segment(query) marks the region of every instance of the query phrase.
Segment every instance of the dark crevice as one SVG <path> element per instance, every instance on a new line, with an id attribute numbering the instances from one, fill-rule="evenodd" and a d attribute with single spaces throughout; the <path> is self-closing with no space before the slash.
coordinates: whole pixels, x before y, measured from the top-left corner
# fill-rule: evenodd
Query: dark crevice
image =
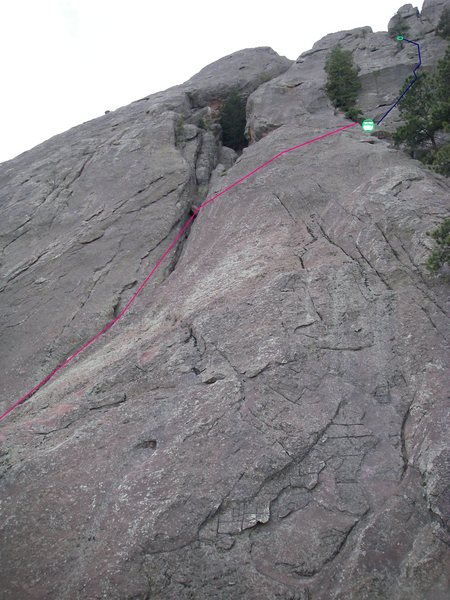
<path id="1" fill-rule="evenodd" d="M 297 223 L 297 221 L 290 211 L 286 205 L 277 194 L 274 193 L 275 198 L 277 199 L 286 211 L 291 219 L 292 219 L 294 223 Z M 302 265 L 303 267 L 303 262 Z"/>
<path id="2" fill-rule="evenodd" d="M 75 181 L 80 178 L 85 169 L 88 164 L 93 158 L 95 154 L 95 152 L 91 153 L 88 157 L 83 163 L 71 181 L 64 185 L 64 188 L 68 189 L 71 185 L 72 186 Z"/>
<path id="3" fill-rule="evenodd" d="M 151 186 L 163 179 L 164 179 L 161 175 L 155 179 L 148 183 L 148 184 L 133 195 L 127 198 L 118 205 L 114 207 L 110 214 L 114 214 L 126 204 L 134 199 L 139 195 L 149 190 Z M 170 194 L 177 190 L 181 186 L 177 185 L 176 187 L 168 191 L 162 195 L 158 195 L 153 201 L 146 204 L 137 208 L 126 212 L 125 214 L 129 214 L 143 209 L 165 198 Z"/>
<path id="4" fill-rule="evenodd" d="M 36 257 L 34 258 L 24 265 L 18 268 L 18 270 L 10 276 L 7 280 L 7 285 L 11 282 L 26 271 L 32 266 L 36 264 L 41 258 L 47 254 L 48 254 L 48 250 L 46 250 L 40 254 Z"/>
<path id="5" fill-rule="evenodd" d="M 398 261 L 403 265 L 404 265 L 395 249 L 389 241 L 385 233 L 378 223 L 376 221 L 374 226 L 378 229 L 382 236 L 385 242 L 390 248 L 393 254 Z"/>
<path id="6" fill-rule="evenodd" d="M 380 273 L 371 263 L 365 255 L 363 254 L 356 241 L 355 242 L 355 247 L 358 251 L 361 257 L 369 266 L 376 274 L 380 280 L 381 280 L 388 290 L 392 291 L 392 288 L 386 280 Z"/>
<path id="7" fill-rule="evenodd" d="M 318 238 L 317 237 L 313 232 L 311 228 L 310 228 L 308 224 L 304 223 L 307 231 L 311 237 L 312 238 L 312 242 L 309 243 L 311 243 L 317 241 Z M 308 243 L 307 245 L 309 245 Z"/>
<path id="8" fill-rule="evenodd" d="M 120 309 L 122 301 L 122 296 L 124 292 L 131 289 L 138 283 L 137 280 L 134 280 L 123 286 L 119 293 L 117 295 L 112 307 L 113 317 L 116 318 L 120 313 Z"/>
<path id="9" fill-rule="evenodd" d="M 3 247 L 2 252 L 4 253 L 7 248 L 17 240 L 27 233 L 28 233 L 29 229 L 23 230 L 20 234 L 15 237 Z"/>
<path id="10" fill-rule="evenodd" d="M 353 261 L 355 261 L 355 259 L 341 246 L 332 240 L 325 231 L 322 225 L 318 223 L 319 224 L 317 224 L 323 236 L 328 242 L 337 248 Z"/>
<path id="11" fill-rule="evenodd" d="M 402 466 L 401 479 L 403 479 L 406 473 L 408 466 L 409 461 L 406 446 L 405 430 L 406 426 L 414 400 L 415 394 L 406 411 L 402 420 L 400 433 L 401 449 L 401 453 L 403 464 Z"/>
<path id="12" fill-rule="evenodd" d="M 89 407 L 89 410 L 97 410 L 105 408 L 110 408 L 121 405 L 122 404 L 127 401 L 127 395 L 124 393 L 118 400 L 114 400 L 110 402 L 106 402 L 103 404 L 98 405 Z"/>
<path id="13" fill-rule="evenodd" d="M 194 218 L 184 232 L 171 251 L 173 253 L 166 267 L 163 272 L 163 281 L 165 281 L 175 269 L 180 259 L 190 233 L 192 225 L 196 218 Z M 173 235 L 176 235 L 181 227 L 191 218 L 190 214 L 190 210 L 186 210 L 172 227 L 169 232 L 152 250 L 159 246 L 162 242 Z"/>
<path id="14" fill-rule="evenodd" d="M 395 236 L 399 242 L 399 243 L 405 253 L 408 257 L 412 265 L 416 268 L 418 276 L 422 282 L 424 284 L 425 288 L 418 287 L 430 302 L 432 302 L 447 319 L 448 317 L 447 311 L 431 296 L 429 290 L 429 283 L 424 276 L 419 266 L 415 263 L 413 259 L 407 250 L 404 246 L 399 236 Z"/>
<path id="15" fill-rule="evenodd" d="M 135 448 L 140 449 L 156 449 L 157 445 L 157 441 L 153 439 L 149 439 L 151 440 L 145 440 L 139 443 L 135 446 Z"/>
<path id="16" fill-rule="evenodd" d="M 323 321 L 323 318 L 321 314 L 318 310 L 316 306 L 312 296 L 308 289 L 307 288 L 307 292 L 312 305 L 314 309 L 320 320 L 321 321 Z M 312 322 L 311 325 L 313 324 Z"/>
<path id="17" fill-rule="evenodd" d="M 194 326 L 190 326 L 189 330 L 190 336 L 191 336 L 193 340 L 194 346 L 199 353 L 202 358 L 207 349 L 207 345 L 205 340 L 201 334 L 192 327 Z"/>
<path id="18" fill-rule="evenodd" d="M 358 351 L 372 347 L 374 346 L 373 342 L 372 344 L 364 345 L 353 347 L 343 347 L 323 346 L 318 345 L 320 346 L 317 347 L 323 350 L 342 351 Z"/>

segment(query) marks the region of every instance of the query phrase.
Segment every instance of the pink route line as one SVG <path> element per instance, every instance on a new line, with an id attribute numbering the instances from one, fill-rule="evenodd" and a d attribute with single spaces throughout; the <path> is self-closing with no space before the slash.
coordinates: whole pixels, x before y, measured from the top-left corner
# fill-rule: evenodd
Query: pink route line
<path id="1" fill-rule="evenodd" d="M 65 360 L 61 363 L 42 380 L 17 401 L 0 416 L 0 421 L 2 420 L 18 406 L 30 397 L 43 386 L 76 357 L 105 333 L 117 322 L 119 321 L 130 308 L 155 272 L 196 217 L 199 211 L 219 197 L 238 185 L 283 155 L 352 127 L 359 124 L 355 122 L 342 127 L 309 140 L 280 152 L 215 195 L 206 201 L 197 208 L 159 259 L 153 268 L 143 281 L 137 290 L 117 317 L 112 320 L 100 331 Z"/>

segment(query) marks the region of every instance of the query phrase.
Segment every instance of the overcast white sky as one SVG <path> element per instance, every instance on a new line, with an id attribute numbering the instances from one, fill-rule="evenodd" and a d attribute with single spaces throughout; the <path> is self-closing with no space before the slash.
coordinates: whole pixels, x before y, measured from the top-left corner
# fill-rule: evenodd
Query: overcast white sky
<path id="1" fill-rule="evenodd" d="M 405 1 L 397 0 L 121 0 L 0 0 L 0 58 L 1 70 L 0 111 L 2 122 L 0 141 L 0 162 L 7 160 L 60 132 L 152 93 L 183 82 L 209 63 L 234 51 L 254 46 L 270 46 L 280 54 L 294 59 L 327 33 L 369 25 L 375 31 L 386 30 L 389 19 Z M 423 0 L 413 4 L 422 9 Z"/>

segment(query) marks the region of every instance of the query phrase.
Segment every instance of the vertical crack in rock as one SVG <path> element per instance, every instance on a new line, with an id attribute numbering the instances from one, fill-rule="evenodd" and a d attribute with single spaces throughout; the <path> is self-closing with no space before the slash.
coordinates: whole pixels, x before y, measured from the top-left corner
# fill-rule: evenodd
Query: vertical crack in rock
<path id="1" fill-rule="evenodd" d="M 276 193 L 273 193 L 274 196 L 280 203 L 286 211 L 294 223 L 297 223 L 297 221 L 290 211 L 286 205 Z M 303 262 L 302 265 L 303 267 Z"/>
<path id="2" fill-rule="evenodd" d="M 139 282 L 135 279 L 130 282 L 124 285 L 118 293 L 114 296 L 112 305 L 112 309 L 113 317 L 116 318 L 119 314 L 121 310 L 123 302 L 122 296 L 124 292 L 130 290 Z"/>
<path id="3" fill-rule="evenodd" d="M 392 291 L 392 288 L 384 277 L 380 273 L 371 263 L 364 253 L 361 250 L 356 240 L 355 242 L 355 247 L 363 260 L 368 264 L 370 268 L 378 277 L 383 283 L 388 290 Z"/>
<path id="4" fill-rule="evenodd" d="M 343 247 L 330 238 L 330 237 L 325 231 L 323 227 L 320 223 L 316 223 L 323 237 L 331 244 L 336 247 L 343 253 L 352 261 L 353 261 L 357 262 L 355 258 L 350 255 Z"/>
<path id="5" fill-rule="evenodd" d="M 426 280 L 419 266 L 415 263 L 403 244 L 401 240 L 397 237 L 399 244 L 411 263 L 412 267 L 406 265 L 400 258 L 398 253 L 388 239 L 385 233 L 379 224 L 375 222 L 375 225 L 380 232 L 384 240 L 391 250 L 398 262 L 406 268 L 416 279 L 420 280 L 424 287 L 416 284 L 418 288 L 429 301 L 448 319 L 448 314 L 433 297 L 429 287 L 429 281 Z M 425 307 L 421 306 L 421 308 L 432 325 L 440 336 L 444 337 L 440 330 L 433 321 L 428 311 Z"/>
<path id="6" fill-rule="evenodd" d="M 416 394 L 415 392 L 411 401 L 407 408 L 407 409 L 402 420 L 400 432 L 401 446 L 401 452 L 403 464 L 401 476 L 401 480 L 405 475 L 409 465 L 409 459 L 406 445 L 407 443 L 405 432 L 407 423 L 411 412 L 411 409 L 414 405 Z"/>

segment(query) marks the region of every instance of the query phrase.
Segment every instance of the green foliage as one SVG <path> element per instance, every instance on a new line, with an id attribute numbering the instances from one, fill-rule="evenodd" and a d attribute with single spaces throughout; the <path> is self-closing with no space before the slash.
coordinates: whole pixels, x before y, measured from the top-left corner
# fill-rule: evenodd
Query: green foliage
<path id="1" fill-rule="evenodd" d="M 442 13 L 436 29 L 436 34 L 447 40 L 450 40 L 450 7 L 445 7 Z"/>
<path id="2" fill-rule="evenodd" d="M 175 141 L 176 145 L 177 145 L 181 144 L 184 140 L 184 118 L 180 116 L 178 119 L 175 130 Z"/>
<path id="3" fill-rule="evenodd" d="M 248 145 L 245 135 L 246 119 L 246 101 L 237 90 L 233 90 L 222 106 L 220 113 L 220 124 L 222 128 L 222 137 L 223 145 L 231 148 L 238 152 Z"/>
<path id="4" fill-rule="evenodd" d="M 426 141 L 430 141 L 435 147 L 435 134 L 442 127 L 439 121 L 436 117 L 434 109 L 436 105 L 436 82 L 434 76 L 426 72 L 420 73 L 416 82 L 408 91 L 399 104 L 399 108 L 404 124 L 397 129 L 394 135 L 394 140 L 396 144 L 405 143 L 412 152 L 414 150 Z M 406 81 L 401 91 L 402 94 L 414 78 L 409 77 Z"/>
<path id="5" fill-rule="evenodd" d="M 363 111 L 359 108 L 355 106 L 349 109 L 345 112 L 345 116 L 349 119 L 356 122 L 362 123 L 363 119 L 362 114 L 363 116 Z"/>
<path id="6" fill-rule="evenodd" d="M 271 76 L 268 73 L 264 72 L 259 77 L 261 84 L 262 84 L 271 80 Z"/>
<path id="7" fill-rule="evenodd" d="M 437 248 L 434 249 L 427 262 L 428 269 L 432 272 L 436 272 L 443 266 L 450 263 L 450 218 L 446 218 L 443 223 L 432 232 L 427 232 L 427 234 L 435 240 L 437 244 Z"/>
<path id="8" fill-rule="evenodd" d="M 437 150 L 431 153 L 427 158 L 427 163 L 430 164 L 432 169 L 437 172 L 447 177 L 450 177 L 450 143 L 447 143 Z"/>
<path id="9" fill-rule="evenodd" d="M 442 60 L 439 61 L 435 79 L 436 81 L 436 99 L 433 109 L 435 117 L 441 124 L 441 128 L 446 131 L 450 130 L 450 49 L 449 45 Z"/>
<path id="10" fill-rule="evenodd" d="M 328 76 L 327 80 L 326 89 L 327 94 L 335 107 L 341 108 L 345 111 L 354 110 L 358 94 L 361 84 L 358 78 L 358 68 L 354 65 L 351 52 L 342 49 L 338 44 L 328 55 L 325 66 L 325 70 Z"/>
<path id="11" fill-rule="evenodd" d="M 420 73 L 417 81 L 400 101 L 399 108 L 404 124 L 398 128 L 394 134 L 394 142 L 398 145 L 404 142 L 412 154 L 423 154 L 421 160 L 432 165 L 433 169 L 449 177 L 448 156 L 449 150 L 447 145 L 439 149 L 436 143 L 436 134 L 440 131 L 448 131 L 450 127 L 450 96 L 448 92 L 450 88 L 450 46 L 443 59 L 438 62 L 438 66 L 435 74 L 424 72 Z M 427 152 L 422 149 L 429 142 L 432 146 L 431 152 Z M 412 80 L 411 76 L 405 83 L 401 91 L 401 94 Z"/>
<path id="12" fill-rule="evenodd" d="M 205 112 L 200 118 L 198 123 L 197 126 L 202 129 L 206 130 L 210 129 L 214 122 L 214 118 L 211 113 L 212 112 Z"/>
<path id="13" fill-rule="evenodd" d="M 435 74 L 424 72 L 420 73 L 418 80 L 407 93 L 400 103 L 399 108 L 404 124 L 398 128 L 394 135 L 394 140 L 397 146 L 404 142 L 413 155 L 429 165 L 431 169 L 447 177 L 450 177 L 450 146 L 449 142 L 438 148 L 436 141 L 437 133 L 441 131 L 450 131 L 450 96 L 448 92 L 450 88 L 450 46 L 443 59 L 438 62 L 438 66 Z M 437 258 L 442 255 L 438 251 L 430 259 L 430 265 L 435 265 Z M 402 92 L 412 79 L 408 79 L 403 88 Z M 432 149 L 426 147 L 430 142 Z"/>

